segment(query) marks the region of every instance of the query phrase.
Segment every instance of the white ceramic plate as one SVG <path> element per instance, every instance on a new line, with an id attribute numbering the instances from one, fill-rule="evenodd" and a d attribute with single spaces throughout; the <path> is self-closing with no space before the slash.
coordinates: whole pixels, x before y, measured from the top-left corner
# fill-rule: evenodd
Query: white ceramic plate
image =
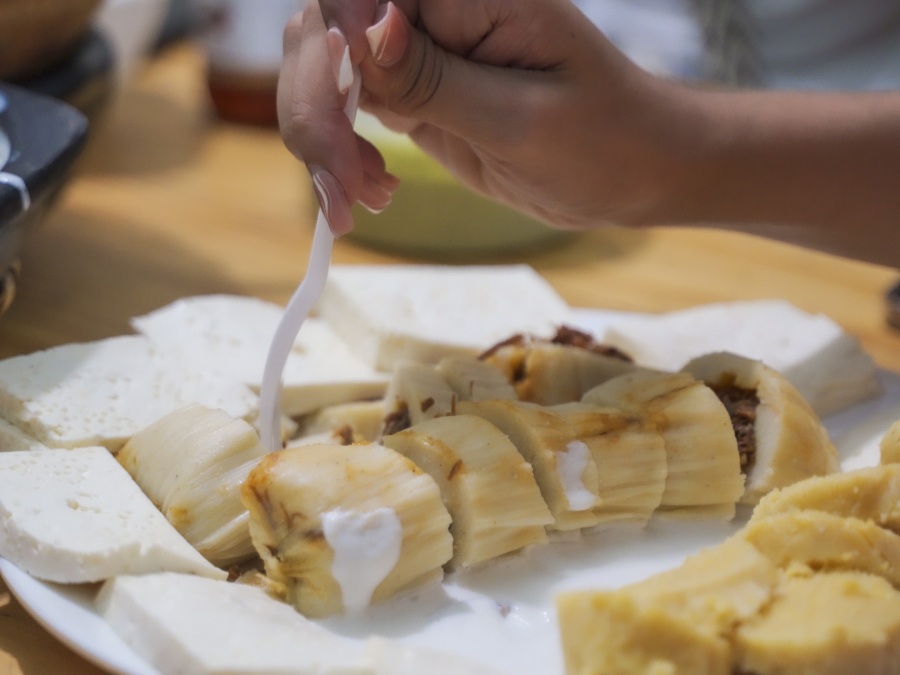
<path id="1" fill-rule="evenodd" d="M 745 522 L 747 513 L 741 513 L 732 523 L 681 523 L 657 518 L 644 530 L 614 529 L 585 536 L 563 536 L 549 545 L 446 580 L 442 586 L 398 599 L 373 609 L 364 619 L 333 619 L 322 622 L 335 632 L 361 641 L 369 632 L 413 644 L 450 651 L 516 675 L 552 675 L 563 671 L 553 599 L 560 590 L 617 587 L 678 565 L 689 554 L 725 539 Z M 0 573 L 21 604 L 54 636 L 93 663 L 112 672 L 153 673 L 157 671 L 131 650 L 91 608 L 98 586 L 64 586 L 38 581 L 0 558 Z M 889 425 L 900 416 L 900 375 L 881 372 L 885 395 L 825 420 L 846 470 L 878 463 L 878 442 Z M 580 326 L 599 335 L 614 313 L 580 312 Z"/>

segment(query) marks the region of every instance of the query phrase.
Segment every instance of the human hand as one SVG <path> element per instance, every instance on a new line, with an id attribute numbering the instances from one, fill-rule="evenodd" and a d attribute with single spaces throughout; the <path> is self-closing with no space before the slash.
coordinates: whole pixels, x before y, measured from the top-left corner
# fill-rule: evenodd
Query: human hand
<path id="1" fill-rule="evenodd" d="M 361 104 L 390 127 L 405 132 L 471 188 L 559 227 L 584 227 L 604 221 L 635 223 L 645 221 L 677 177 L 667 151 L 678 125 L 672 111 L 674 88 L 636 68 L 567 0 L 400 0 L 377 7 L 375 0 L 311 0 L 302 16 L 287 26 L 279 95 L 280 124 L 287 147 L 309 166 L 318 197 L 336 235 L 352 229 L 350 206 L 357 201 L 376 211 L 386 207 L 397 184 L 375 147 L 355 134 L 342 112 L 345 94 L 336 83 L 342 59 L 359 65 L 363 86 Z"/>

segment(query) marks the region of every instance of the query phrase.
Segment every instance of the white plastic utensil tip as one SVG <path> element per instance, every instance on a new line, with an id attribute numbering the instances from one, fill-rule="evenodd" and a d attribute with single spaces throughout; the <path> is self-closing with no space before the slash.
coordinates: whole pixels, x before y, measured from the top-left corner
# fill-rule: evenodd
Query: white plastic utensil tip
<path id="1" fill-rule="evenodd" d="M 281 396 L 283 385 L 283 374 L 286 363 L 300 329 L 323 291 L 327 279 L 334 242 L 334 238 L 324 213 L 320 209 L 316 222 L 307 270 L 288 304 L 276 329 L 268 354 L 261 383 L 258 421 L 261 439 L 265 447 L 271 451 L 282 449 L 281 420 Z M 353 69 L 353 77 L 344 111 L 352 125 L 355 120 L 358 104 L 360 84 L 359 70 Z"/>

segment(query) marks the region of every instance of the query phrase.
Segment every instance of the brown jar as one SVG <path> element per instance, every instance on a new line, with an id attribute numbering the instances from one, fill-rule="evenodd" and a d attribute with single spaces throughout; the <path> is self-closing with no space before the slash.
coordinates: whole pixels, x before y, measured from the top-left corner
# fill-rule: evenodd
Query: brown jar
<path id="1" fill-rule="evenodd" d="M 212 104 L 221 119 L 238 123 L 269 126 L 277 125 L 276 93 L 278 77 L 282 56 L 282 36 L 285 24 L 292 15 L 302 9 L 303 0 L 206 0 L 208 18 L 203 35 L 207 59 L 207 82 Z"/>

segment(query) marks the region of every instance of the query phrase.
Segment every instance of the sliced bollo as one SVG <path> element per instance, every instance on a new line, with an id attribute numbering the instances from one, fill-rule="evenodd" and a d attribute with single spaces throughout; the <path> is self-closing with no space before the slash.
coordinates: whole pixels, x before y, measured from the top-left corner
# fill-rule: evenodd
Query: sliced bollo
<path id="1" fill-rule="evenodd" d="M 307 437 L 322 434 L 330 434 L 339 439 L 351 439 L 355 441 L 363 441 L 372 442 L 377 440 L 380 436 L 384 420 L 384 402 L 379 400 L 342 403 L 323 408 L 303 419 L 301 435 Z"/>
<path id="2" fill-rule="evenodd" d="M 598 490 L 602 501 L 593 509 L 601 523 L 634 523 L 645 525 L 660 506 L 666 483 L 667 469 L 665 445 L 662 436 L 638 423 L 625 428 L 583 440 L 590 448 L 598 469 Z"/>
<path id="3" fill-rule="evenodd" d="M 628 358 L 614 350 L 604 350 L 602 346 L 592 342 L 588 336 L 571 330 L 561 329 L 556 336 L 574 334 L 582 336 L 582 341 L 578 344 L 532 339 L 522 336 L 509 340 L 494 347 L 482 355 L 482 359 L 500 370 L 514 387 L 519 399 L 545 405 L 551 405 L 580 400 L 584 393 L 601 383 L 634 369 L 634 365 Z"/>
<path id="4" fill-rule="evenodd" d="M 459 400 L 487 400 L 498 399 L 515 400 L 517 396 L 516 390 L 504 375 L 502 371 L 495 366 L 491 364 L 472 356 L 452 356 L 443 358 L 436 366 L 438 372 L 454 391 Z"/>
<path id="5" fill-rule="evenodd" d="M 407 361 L 396 364 L 384 400 L 384 435 L 396 432 L 423 421 L 454 412 L 458 397 L 452 388 L 433 365 Z"/>
<path id="6" fill-rule="evenodd" d="M 456 410 L 459 414 L 479 416 L 501 430 L 533 468 L 535 478 L 554 519 L 551 530 L 573 530 L 597 525 L 599 521 L 593 510 L 599 499 L 599 482 L 596 464 L 588 448 L 582 443 L 576 443 L 577 438 L 565 418 L 548 408 L 525 402 L 495 400 L 475 402 L 460 402 Z"/>
<path id="7" fill-rule="evenodd" d="M 746 477 L 742 503 L 755 504 L 772 489 L 786 486 L 812 476 L 833 473 L 840 469 L 838 455 L 819 417 L 794 386 L 780 373 L 760 361 L 720 351 L 699 357 L 685 365 L 684 370 L 703 382 L 713 390 L 728 410 L 734 427 L 741 459 L 741 467 Z"/>
<path id="8" fill-rule="evenodd" d="M 222 410 L 191 404 L 165 416 L 136 433 L 115 456 L 120 463 L 178 531 L 210 562 L 223 567 L 248 559 L 255 554 L 248 527 L 248 512 L 241 502 L 240 492 L 242 484 L 251 470 L 267 452 L 253 427 L 245 420 L 232 417 Z"/>
<path id="9" fill-rule="evenodd" d="M 287 600 L 308 617 L 323 617 L 343 612 L 360 612 L 371 603 L 381 601 L 404 590 L 443 578 L 442 566 L 452 558 L 451 520 L 435 481 L 404 456 L 379 444 L 328 445 L 316 444 L 281 451 L 268 455 L 250 474 L 242 490 L 243 501 L 250 513 L 250 533 L 270 579 L 285 585 Z"/>
<path id="10" fill-rule="evenodd" d="M 545 527 L 554 521 L 537 485 L 532 469 L 506 435 L 484 419 L 469 415 L 456 415 L 429 420 L 384 438 L 383 443 L 408 458 L 435 479 L 453 520 L 450 528 L 454 544 L 453 567 L 464 568 L 532 545 L 547 543 Z"/>
<path id="11" fill-rule="evenodd" d="M 659 511 L 680 516 L 733 518 L 736 503 L 743 493 L 743 480 L 735 437 L 728 412 L 711 389 L 688 373 L 665 373 L 657 371 L 638 369 L 605 382 L 586 393 L 582 401 L 599 405 L 614 406 L 640 416 L 663 436 L 667 458 L 667 477 Z"/>

